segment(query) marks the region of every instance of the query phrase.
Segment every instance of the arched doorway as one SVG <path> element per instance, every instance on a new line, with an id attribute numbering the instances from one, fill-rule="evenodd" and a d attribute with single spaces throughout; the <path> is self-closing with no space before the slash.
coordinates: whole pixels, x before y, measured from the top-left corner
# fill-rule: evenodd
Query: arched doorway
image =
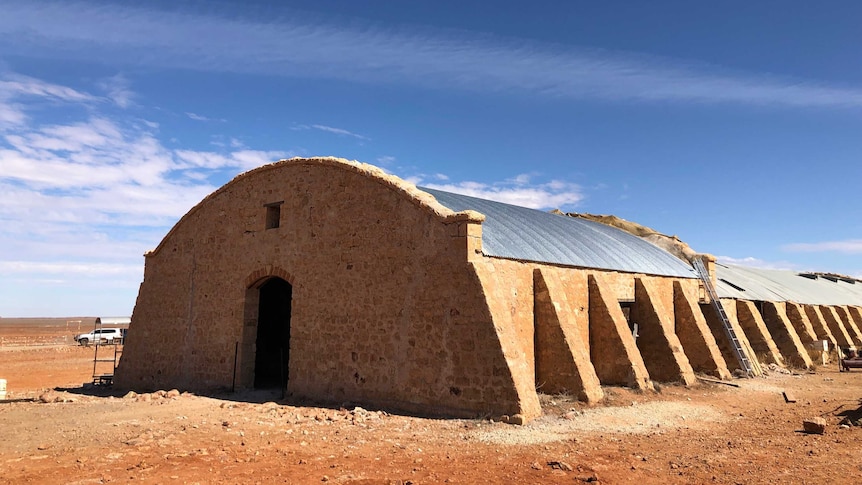
<path id="1" fill-rule="evenodd" d="M 289 375 L 290 324 L 292 297 L 292 285 L 280 277 L 272 277 L 259 287 L 259 295 L 254 373 L 254 387 L 259 389 L 268 388 L 286 389 Z"/>

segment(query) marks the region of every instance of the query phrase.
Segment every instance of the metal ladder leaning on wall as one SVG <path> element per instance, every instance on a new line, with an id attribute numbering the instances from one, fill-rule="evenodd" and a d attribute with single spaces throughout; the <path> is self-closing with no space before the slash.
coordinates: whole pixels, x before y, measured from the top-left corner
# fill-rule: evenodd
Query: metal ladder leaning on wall
<path id="1" fill-rule="evenodd" d="M 123 339 L 118 342 L 114 339 L 111 344 L 113 348 L 113 357 L 108 357 L 100 356 L 100 348 L 105 345 L 109 344 L 103 343 L 101 337 L 97 336 L 95 331 L 103 329 L 101 318 L 97 318 L 94 327 L 94 349 L 93 372 L 93 385 L 111 385 L 120 355 L 122 354 Z M 108 367 L 105 363 L 111 363 L 110 373 L 98 371 Z M 102 351 L 103 356 L 105 351 Z"/>
<path id="2" fill-rule="evenodd" d="M 704 287 L 712 305 L 721 322 L 732 349 L 741 367 L 749 377 L 753 375 L 753 371 L 751 363 L 747 357 L 737 336 L 727 316 L 715 290 L 708 272 L 702 260 L 698 258 L 694 258 L 693 265 L 704 285 Z"/>

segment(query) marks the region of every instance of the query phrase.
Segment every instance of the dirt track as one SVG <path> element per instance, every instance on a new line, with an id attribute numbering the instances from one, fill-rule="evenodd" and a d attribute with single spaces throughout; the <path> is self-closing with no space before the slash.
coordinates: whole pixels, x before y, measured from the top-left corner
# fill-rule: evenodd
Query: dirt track
<path id="1" fill-rule="evenodd" d="M 7 339 L 0 349 L 0 378 L 7 379 L 11 398 L 39 398 L 52 402 L 17 402 L 0 404 L 0 483 L 333 483 L 377 484 L 396 483 L 608 483 L 834 483 L 862 475 L 862 427 L 839 428 L 838 424 L 847 412 L 859 417 L 862 394 L 862 371 L 839 374 L 835 368 L 820 369 L 816 374 L 795 375 L 775 374 L 766 378 L 733 381 L 743 387 L 706 384 L 691 388 L 663 386 L 658 394 L 639 394 L 622 388 L 607 388 L 607 406 L 587 408 L 563 396 L 543 396 L 547 416 L 520 427 L 480 420 L 438 420 L 403 416 L 348 406 L 340 410 L 273 401 L 278 396 L 257 392 L 219 396 L 174 395 L 108 396 L 83 387 L 92 372 L 92 350 L 66 344 L 38 345 L 46 340 L 11 344 L 15 326 L 0 321 L 0 336 Z M 823 416 L 829 422 L 824 436 L 801 433 L 803 418 Z M 43 339 L 62 339 L 67 330 L 58 324 Z M 798 402 L 785 404 L 781 391 L 788 391 Z M 68 388 L 69 392 L 50 390 L 56 387 Z"/>

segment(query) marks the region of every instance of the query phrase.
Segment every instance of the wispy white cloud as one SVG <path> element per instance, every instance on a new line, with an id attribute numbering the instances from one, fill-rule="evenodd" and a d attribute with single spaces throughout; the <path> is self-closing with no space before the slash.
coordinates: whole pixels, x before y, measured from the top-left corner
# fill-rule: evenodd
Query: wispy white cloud
<path id="1" fill-rule="evenodd" d="M 226 122 L 226 120 L 222 118 L 212 118 L 191 112 L 185 112 L 186 116 L 193 120 L 197 121 L 208 122 Z"/>
<path id="2" fill-rule="evenodd" d="M 204 195 L 215 188 L 205 180 L 216 170 L 244 171 L 288 156 L 288 152 L 230 149 L 220 152 L 165 148 L 147 125 L 140 126 L 97 115 L 70 123 L 19 127 L 3 132 L 3 140 L 0 144 L 0 160 L 4 169 L 0 177 L 0 183 L 5 189 L 0 194 L 0 200 L 6 202 L 0 209 L 0 214 L 24 204 L 61 208 L 43 214 L 60 219 L 74 216 L 77 220 L 105 221 L 108 213 L 139 214 L 142 218 L 117 217 L 117 221 L 126 221 L 130 224 L 152 223 L 152 219 L 174 218 L 182 214 Z"/>
<path id="3" fill-rule="evenodd" d="M 559 180 L 537 183 L 532 182 L 535 174 L 522 174 L 507 180 L 491 183 L 476 182 L 472 181 L 451 182 L 447 175 L 438 173 L 428 176 L 423 174 L 407 177 L 407 180 L 415 184 L 430 188 L 536 209 L 543 209 L 569 207 L 577 205 L 584 197 L 582 189 L 578 184 Z"/>
<path id="4" fill-rule="evenodd" d="M 148 7 L 82 2 L 23 2 L 4 5 L 4 15 L 0 17 L 0 44 L 5 52 L 159 67 L 336 79 L 374 83 L 402 83 L 429 88 L 452 88 L 479 91 L 515 91 L 555 97 L 619 100 L 727 103 L 800 107 L 862 107 L 862 89 L 758 73 L 738 72 L 715 66 L 641 55 L 447 31 L 385 29 L 372 25 L 339 26 L 305 19 L 287 10 L 258 20 L 248 12 L 230 17 L 176 10 L 158 10 Z"/>
<path id="5" fill-rule="evenodd" d="M 768 261 L 753 257 L 745 257 L 739 258 L 727 256 L 716 256 L 717 262 L 725 264 L 751 267 L 765 269 L 788 270 L 800 270 L 799 265 L 785 261 Z"/>
<path id="6" fill-rule="evenodd" d="M 291 126 L 291 129 L 295 131 L 308 130 L 312 129 L 326 132 L 342 136 L 347 136 L 356 138 L 362 140 L 370 140 L 370 138 L 350 131 L 345 129 L 323 125 L 317 124 L 308 125 L 304 124 Z"/>
<path id="7" fill-rule="evenodd" d="M 34 98 L 47 102 L 81 102 L 86 103 L 98 101 L 97 97 L 71 88 L 16 74 L 7 73 L 0 76 L 0 126 L 10 127 L 23 125 L 28 119 L 23 102 L 31 102 Z"/>
<path id="8" fill-rule="evenodd" d="M 109 99 L 121 108 L 128 108 L 133 102 L 135 94 L 130 88 L 130 84 L 128 80 L 125 76 L 119 74 L 103 80 L 99 83 L 99 87 L 103 89 Z"/>
<path id="9" fill-rule="evenodd" d="M 835 252 L 847 254 L 862 254 L 862 239 L 854 239 L 856 240 L 833 241 L 829 241 L 813 243 L 797 243 L 782 245 L 781 250 L 789 252 Z"/>
<path id="10" fill-rule="evenodd" d="M 339 128 L 331 127 L 323 125 L 312 125 L 311 127 L 315 129 L 332 133 L 339 135 L 343 135 L 358 138 L 356 139 L 367 140 L 370 138 L 344 129 Z"/>
<path id="11" fill-rule="evenodd" d="M 0 99 L 0 124 L 9 125 L 18 125 L 24 123 L 26 117 L 23 110 L 13 105 L 3 103 L 2 99 Z"/>
<path id="12" fill-rule="evenodd" d="M 98 97 L 76 90 L 72 88 L 51 83 L 30 77 L 13 74 L 6 74 L 0 81 L 0 97 L 6 98 L 11 97 L 18 97 L 31 96 L 39 98 L 51 98 L 62 101 L 74 102 L 95 101 Z"/>
<path id="13" fill-rule="evenodd" d="M 223 135 L 213 135 L 210 144 L 217 147 L 224 148 L 229 147 L 238 149 L 243 148 L 247 148 L 247 145 L 241 140 L 237 138 L 231 137 L 228 138 Z"/>

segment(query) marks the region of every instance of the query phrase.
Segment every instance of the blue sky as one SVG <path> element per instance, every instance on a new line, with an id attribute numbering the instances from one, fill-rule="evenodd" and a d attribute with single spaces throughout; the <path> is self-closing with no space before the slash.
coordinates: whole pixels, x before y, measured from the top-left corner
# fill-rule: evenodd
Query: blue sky
<path id="1" fill-rule="evenodd" d="M 839 272 L 862 277 L 862 65 L 860 61 L 862 4 L 858 2 L 557 2 L 403 1 L 193 2 L 0 2 L 0 316 L 130 315 L 143 273 L 143 257 L 188 209 L 238 173 L 285 157 L 331 155 L 372 163 L 413 182 L 532 207 L 616 215 L 680 237 L 698 251 L 713 253 L 725 261 L 774 268 Z"/>

